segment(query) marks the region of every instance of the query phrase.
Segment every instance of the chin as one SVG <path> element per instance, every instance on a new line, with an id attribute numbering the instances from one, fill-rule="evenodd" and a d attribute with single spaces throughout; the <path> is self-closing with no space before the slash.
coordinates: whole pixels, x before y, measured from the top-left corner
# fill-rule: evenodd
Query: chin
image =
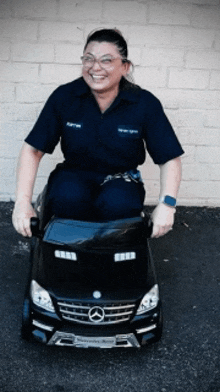
<path id="1" fill-rule="evenodd" d="M 108 90 L 110 86 L 109 85 L 108 83 L 91 82 L 87 82 L 87 83 L 93 92 L 94 91 L 103 92 Z"/>

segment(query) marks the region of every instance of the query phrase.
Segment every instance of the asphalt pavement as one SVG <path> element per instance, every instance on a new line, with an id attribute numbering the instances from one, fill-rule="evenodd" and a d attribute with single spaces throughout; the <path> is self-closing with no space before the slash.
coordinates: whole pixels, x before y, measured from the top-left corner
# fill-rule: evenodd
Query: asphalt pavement
<path id="1" fill-rule="evenodd" d="M 164 313 L 164 327 L 162 341 L 140 349 L 85 349 L 50 347 L 37 343 L 29 343 L 22 340 L 20 336 L 21 312 L 28 271 L 29 240 L 20 236 L 14 231 L 11 222 L 12 203 L 0 202 L 0 209 L 0 316 L 0 392 L 203 392 L 220 392 L 220 208 L 197 208 L 178 207 L 174 230 L 162 238 L 150 241 L 159 281 Z"/>

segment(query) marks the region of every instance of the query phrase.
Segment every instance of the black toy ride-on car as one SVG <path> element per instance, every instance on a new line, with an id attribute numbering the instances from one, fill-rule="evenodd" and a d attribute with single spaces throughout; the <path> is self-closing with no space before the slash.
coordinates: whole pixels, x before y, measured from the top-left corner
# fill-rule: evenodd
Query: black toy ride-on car
<path id="1" fill-rule="evenodd" d="M 21 335 L 25 340 L 34 339 L 46 344 L 59 346 L 111 348 L 116 347 L 138 347 L 160 339 L 162 332 L 162 311 L 158 285 L 153 260 L 148 241 L 151 230 L 146 217 L 136 217 L 106 222 L 94 222 L 76 221 L 68 219 L 52 218 L 44 228 L 39 229 L 39 218 L 32 218 L 32 231 L 33 235 L 30 258 L 31 264 L 29 277 L 23 306 Z"/>

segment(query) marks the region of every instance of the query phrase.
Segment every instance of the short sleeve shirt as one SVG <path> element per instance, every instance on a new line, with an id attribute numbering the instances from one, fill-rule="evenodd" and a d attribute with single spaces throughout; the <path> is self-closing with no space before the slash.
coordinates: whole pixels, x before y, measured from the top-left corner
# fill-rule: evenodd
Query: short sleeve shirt
<path id="1" fill-rule="evenodd" d="M 35 125 L 25 141 L 35 148 L 43 152 L 51 154 L 60 140 L 66 164 L 75 168 L 105 172 L 109 174 L 134 169 L 145 161 L 146 149 L 156 165 L 162 164 L 183 154 L 183 150 L 165 113 L 159 100 L 151 93 L 129 82 L 122 78 L 118 95 L 110 107 L 102 113 L 89 87 L 82 77 L 72 82 L 58 87 L 48 99 Z"/>

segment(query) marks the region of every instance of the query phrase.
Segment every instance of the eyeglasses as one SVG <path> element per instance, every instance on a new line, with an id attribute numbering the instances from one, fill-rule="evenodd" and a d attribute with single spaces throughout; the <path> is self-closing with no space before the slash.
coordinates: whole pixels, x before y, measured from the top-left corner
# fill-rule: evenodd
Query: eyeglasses
<path id="1" fill-rule="evenodd" d="M 112 68 L 115 60 L 120 59 L 123 61 L 121 62 L 126 62 L 127 60 L 120 57 L 118 57 L 104 56 L 99 59 L 96 58 L 90 55 L 86 56 L 82 56 L 81 59 L 84 68 L 92 68 L 97 61 L 98 63 L 101 68 L 108 69 Z"/>

